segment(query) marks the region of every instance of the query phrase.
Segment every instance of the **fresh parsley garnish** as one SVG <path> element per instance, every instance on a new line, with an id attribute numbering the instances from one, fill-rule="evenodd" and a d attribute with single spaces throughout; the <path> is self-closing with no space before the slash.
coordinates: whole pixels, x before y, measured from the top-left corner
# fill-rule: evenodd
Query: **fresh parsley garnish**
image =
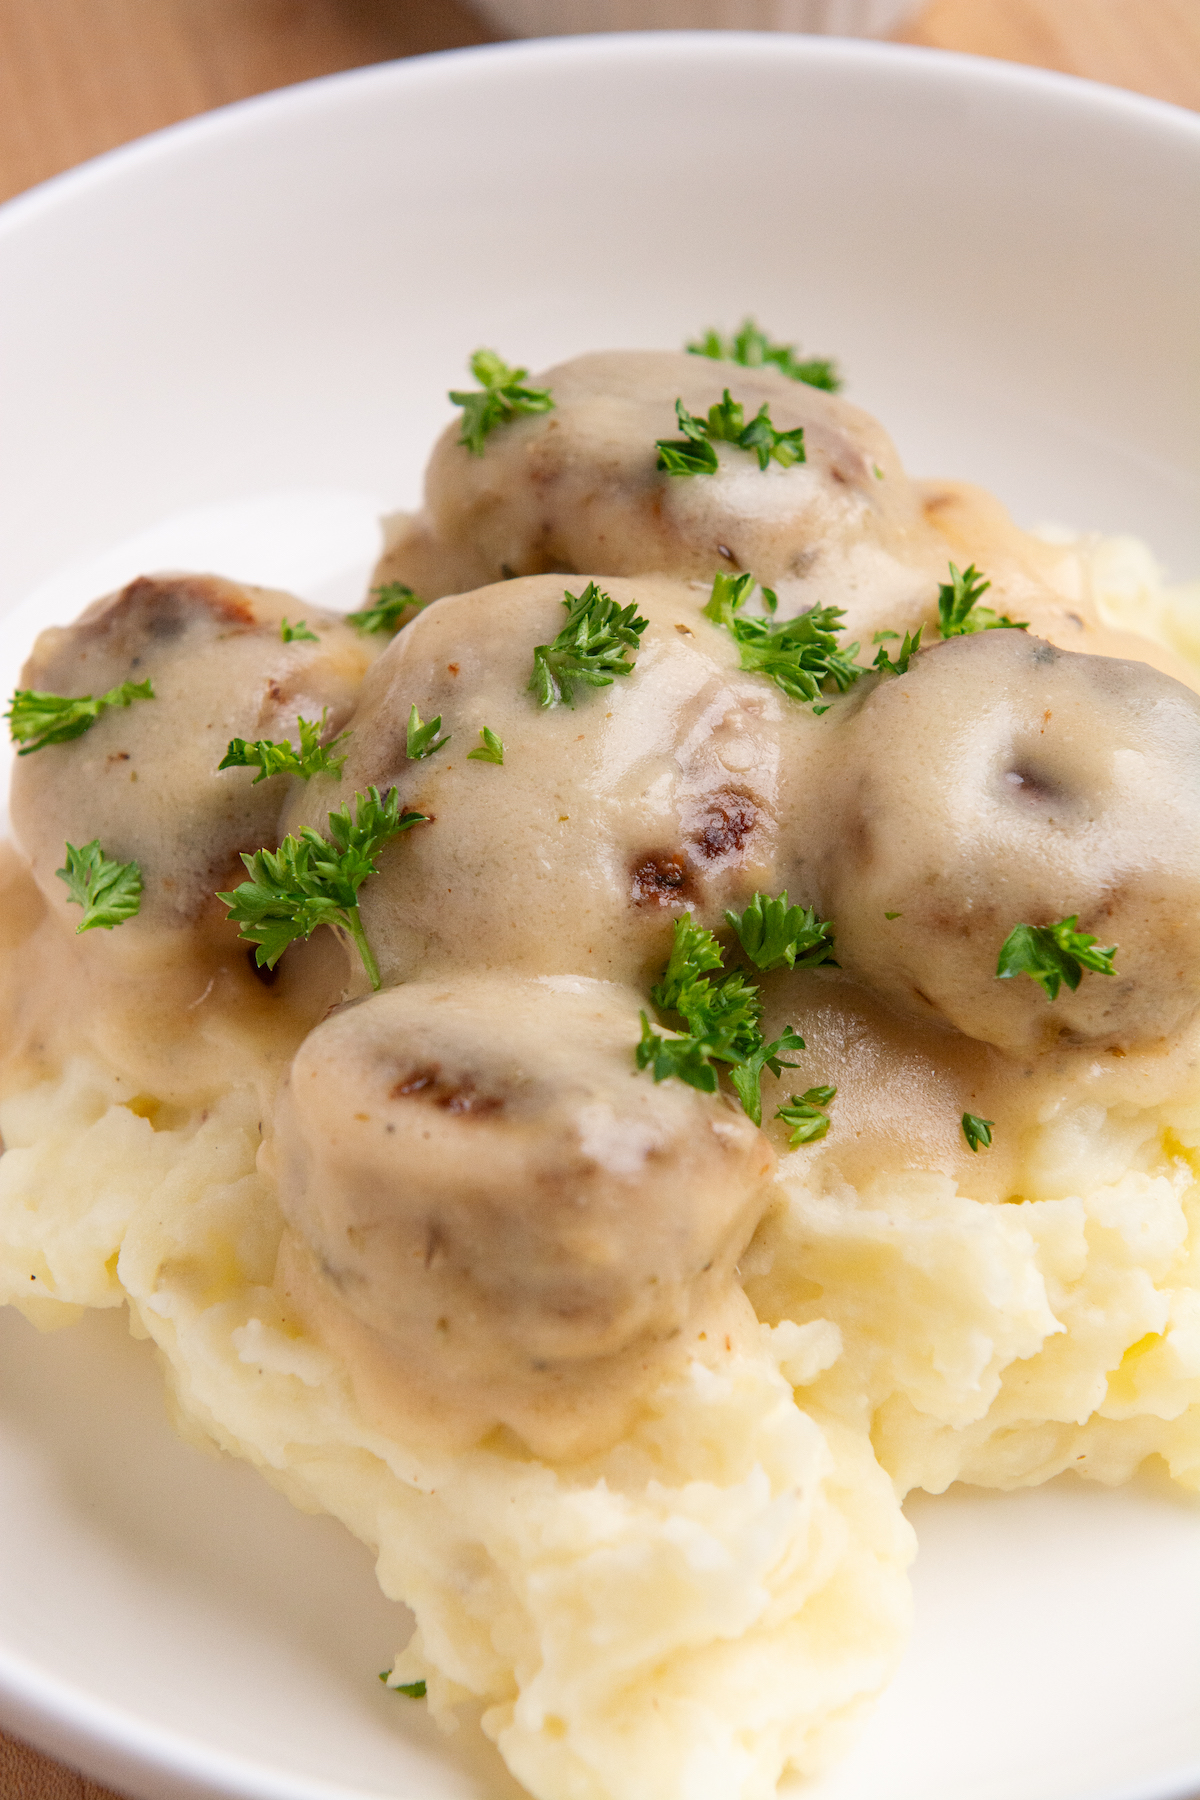
<path id="1" fill-rule="evenodd" d="M 766 971 L 781 967 L 812 967 L 831 961 L 833 948 L 833 922 L 817 920 L 815 909 L 789 905 L 787 890 L 775 899 L 757 891 L 741 915 L 731 910 L 726 911 L 725 918 L 735 932 L 744 953 L 757 968 Z"/>
<path id="2" fill-rule="evenodd" d="M 372 589 L 370 594 L 373 604 L 362 610 L 346 614 L 346 621 L 364 634 L 396 634 L 403 625 L 411 622 L 409 614 L 414 616 L 428 604 L 417 597 L 413 590 L 403 583 L 397 581 L 383 584 Z"/>
<path id="3" fill-rule="evenodd" d="M 528 686 L 543 707 L 572 703 L 575 682 L 595 687 L 611 685 L 614 677 L 631 675 L 634 665 L 628 660 L 627 651 L 636 648 L 648 621 L 637 614 L 635 601 L 621 608 L 591 581 L 578 597 L 566 592 L 563 603 L 569 617 L 552 643 L 535 647 L 533 669 Z"/>
<path id="4" fill-rule="evenodd" d="M 281 623 L 280 632 L 281 640 L 285 643 L 304 641 L 319 642 L 318 635 L 308 629 L 306 620 L 298 620 L 294 626 L 285 617 Z"/>
<path id="5" fill-rule="evenodd" d="M 919 627 L 914 635 L 906 631 L 897 656 L 893 659 L 881 645 L 875 657 L 873 667 L 882 673 L 902 674 L 907 672 L 911 659 L 920 650 L 923 627 Z M 899 634 L 894 632 L 875 633 L 873 642 L 878 643 L 884 638 L 898 638 Z"/>
<path id="6" fill-rule="evenodd" d="M 1055 999 L 1063 982 L 1073 991 L 1078 988 L 1085 969 L 1109 975 L 1116 974 L 1113 962 L 1118 946 L 1098 950 L 1096 937 L 1076 930 L 1078 915 L 1073 915 L 1043 928 L 1019 923 L 1010 933 L 1000 951 L 996 973 L 999 979 L 1010 979 L 1024 973 L 1040 984 L 1051 1002 Z"/>
<path id="7" fill-rule="evenodd" d="M 793 1095 L 788 1103 L 778 1108 L 774 1116 L 791 1128 L 790 1145 L 792 1149 L 822 1139 L 828 1131 L 830 1122 L 826 1109 L 835 1097 L 837 1090 L 834 1086 L 819 1086 L 808 1089 L 802 1096 Z"/>
<path id="8" fill-rule="evenodd" d="M 298 716 L 297 723 L 300 740 L 299 752 L 289 741 L 258 740 L 252 742 L 236 737 L 229 742 L 224 758 L 218 765 L 218 771 L 233 767 L 257 767 L 259 771 L 251 785 L 279 774 L 294 775 L 306 780 L 319 773 L 329 773 L 339 780 L 346 755 L 335 756 L 331 753 L 351 735 L 347 731 L 324 746 L 320 741 L 328 715 L 325 708 L 319 721 L 310 721 Z"/>
<path id="9" fill-rule="evenodd" d="M 261 850 L 241 857 L 251 879 L 232 892 L 216 895 L 227 906 L 229 918 L 241 926 L 240 937 L 256 945 L 255 963 L 272 969 L 290 943 L 310 936 L 320 924 L 346 930 L 357 948 L 374 990 L 381 986 L 378 966 L 364 932 L 358 906 L 358 891 L 375 869 L 375 859 L 389 841 L 428 818 L 419 812 L 400 813 L 399 790 L 391 789 L 383 801 L 374 786 L 356 796 L 353 818 L 348 803 L 328 815 L 329 841 L 310 826 L 284 838 L 277 851 Z"/>
<path id="10" fill-rule="evenodd" d="M 379 1673 L 379 1680 L 392 1692 L 402 1694 L 412 1699 L 422 1699 L 426 1697 L 427 1685 L 425 1680 L 421 1679 L 411 1683 L 390 1685 L 390 1671 L 385 1670 Z"/>
<path id="11" fill-rule="evenodd" d="M 407 724 L 406 745 L 406 756 L 412 760 L 422 759 L 433 755 L 450 741 L 450 734 L 439 737 L 443 716 L 438 715 L 426 724 L 421 721 L 417 707 L 413 703 Z"/>
<path id="12" fill-rule="evenodd" d="M 961 1127 L 968 1146 L 973 1153 L 977 1153 L 980 1147 L 989 1148 L 992 1142 L 992 1133 L 995 1122 L 969 1113 L 963 1113 L 961 1121 Z"/>
<path id="13" fill-rule="evenodd" d="M 475 455 L 483 455 L 486 437 L 497 426 L 519 415 L 545 413 L 555 406 L 550 390 L 528 386 L 525 381 L 528 371 L 524 368 L 510 367 L 492 350 L 480 349 L 470 359 L 471 372 L 481 385 L 479 391 L 451 391 L 448 396 L 452 403 L 464 409 L 459 442 Z"/>
<path id="14" fill-rule="evenodd" d="M 845 692 L 865 671 L 853 661 L 859 647 L 857 642 L 841 648 L 836 641 L 843 610 L 834 606 L 817 607 L 785 621 L 747 615 L 741 610 L 756 582 L 750 573 L 733 576 L 720 572 L 715 578 L 710 599 L 703 610 L 706 617 L 728 630 L 738 645 L 741 669 L 766 675 L 789 696 L 806 703 L 820 701 L 826 681 L 831 681 L 839 692 Z M 769 613 L 774 613 L 778 601 L 772 590 L 762 588 L 763 601 Z"/>
<path id="15" fill-rule="evenodd" d="M 658 1012 L 679 1014 L 687 1028 L 686 1033 L 665 1038 L 654 1031 L 646 1014 L 642 1013 L 642 1037 L 635 1050 L 638 1069 L 651 1068 L 655 1082 L 673 1076 L 704 1092 L 717 1091 L 717 1072 L 712 1063 L 725 1064 L 744 1110 L 756 1125 L 761 1123 L 761 1077 L 765 1068 L 778 1077 L 783 1067 L 797 1066 L 783 1061 L 784 1054 L 804 1048 L 804 1042 L 789 1025 L 777 1040 L 766 1044 L 758 1024 L 763 1010 L 756 986 L 738 972 L 722 974 L 720 981 L 708 978 L 723 971 L 723 955 L 711 931 L 694 924 L 690 912 L 676 921 L 671 955 L 660 981 L 651 988 L 651 998 Z"/>
<path id="16" fill-rule="evenodd" d="M 501 765 L 504 761 L 504 746 L 502 740 L 486 726 L 480 729 L 481 745 L 467 753 L 467 760 L 479 760 Z"/>
<path id="17" fill-rule="evenodd" d="M 755 454 L 763 472 L 773 459 L 783 467 L 806 461 L 803 427 L 781 432 L 775 429 L 770 419 L 768 406 L 765 402 L 747 425 L 742 404 L 733 401 L 727 387 L 720 402 L 710 406 L 706 420 L 691 414 L 677 398 L 675 408 L 682 438 L 656 441 L 658 469 L 670 475 L 685 476 L 715 473 L 719 465 L 714 443 L 724 441 Z"/>
<path id="18" fill-rule="evenodd" d="M 958 635 L 966 635 L 985 630 L 1004 628 L 1026 630 L 1029 622 L 1016 621 L 978 603 L 991 584 L 972 564 L 962 572 L 949 563 L 950 583 L 940 584 L 938 597 L 939 631 L 943 639 Z"/>
<path id="19" fill-rule="evenodd" d="M 101 696 L 66 697 L 32 690 L 16 689 L 4 716 L 9 719 L 12 741 L 26 745 L 17 754 L 24 756 L 49 745 L 73 740 L 87 731 L 106 709 L 117 707 L 127 708 L 134 700 L 155 698 L 151 680 L 138 683 L 126 681 Z"/>
<path id="20" fill-rule="evenodd" d="M 831 392 L 837 392 L 843 384 L 834 362 L 824 358 L 799 359 L 796 345 L 773 343 L 749 316 L 736 333 L 729 337 L 710 328 L 698 341 L 687 343 L 686 348 L 690 353 L 715 359 L 734 362 L 747 367 L 773 366 L 791 379 Z"/>
<path id="21" fill-rule="evenodd" d="M 138 913 L 143 886 L 140 868 L 136 861 L 122 863 L 105 858 L 97 838 L 81 848 L 66 843 L 66 866 L 54 873 L 68 886 L 71 902 L 84 908 L 82 921 L 76 928 L 76 935 L 96 927 L 110 929 Z"/>

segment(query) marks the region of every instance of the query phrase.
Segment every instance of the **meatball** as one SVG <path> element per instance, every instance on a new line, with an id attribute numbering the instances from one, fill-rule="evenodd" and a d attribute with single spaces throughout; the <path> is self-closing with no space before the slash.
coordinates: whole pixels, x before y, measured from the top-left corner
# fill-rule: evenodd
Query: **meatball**
<path id="1" fill-rule="evenodd" d="M 584 973 L 642 985 L 655 979 L 670 950 L 672 916 L 689 909 L 712 928 L 723 925 L 723 907 L 741 904 L 775 879 L 781 742 L 803 758 L 820 746 L 815 720 L 800 715 L 789 730 L 789 702 L 763 678 L 741 672 L 729 634 L 702 616 L 704 593 L 659 577 L 602 584 L 619 607 L 634 601 L 648 622 L 635 655 L 636 671 L 599 690 L 579 688 L 573 706 L 542 708 L 528 688 L 535 647 L 552 639 L 565 620 L 563 578 L 544 575 L 443 599 L 399 635 L 365 680 L 340 784 L 320 777 L 294 792 L 284 824 L 325 829 L 328 809 L 350 792 L 399 786 L 404 804 L 433 820 L 386 849 L 361 898 L 363 921 L 387 983 L 463 966 L 528 973 Z M 406 757 L 406 725 L 414 703 L 424 720 L 440 715 L 450 743 L 426 760 Z M 468 758 L 486 724 L 505 744 L 503 770 Z"/>
<path id="2" fill-rule="evenodd" d="M 460 445 L 458 424 L 448 427 L 433 453 L 426 479 L 426 513 L 417 521 L 397 521 L 377 580 L 402 579 L 427 596 L 461 591 L 511 575 L 603 569 L 610 577 L 658 571 L 711 581 L 715 573 L 748 570 L 778 590 L 785 614 L 816 603 L 846 605 L 861 594 L 871 618 L 890 622 L 899 605 L 915 627 L 932 592 L 928 555 L 944 559 L 944 547 L 928 523 L 888 437 L 875 420 L 844 400 L 764 368 L 745 368 L 683 353 L 632 351 L 584 355 L 535 377 L 554 394 L 554 410 L 506 424 L 489 434 L 482 457 Z M 804 427 L 806 462 L 761 470 L 756 456 L 729 443 L 718 443 L 719 472 L 693 479 L 659 472 L 655 440 L 679 437 L 675 401 L 702 417 L 727 388 L 749 421 L 764 403 L 777 431 Z"/>
<path id="3" fill-rule="evenodd" d="M 837 736 L 828 805 L 841 827 L 819 855 L 820 904 L 837 919 L 837 957 L 847 972 L 909 1013 L 938 1018 L 975 1038 L 1021 1054 L 1058 1041 L 1123 1047 L 1164 1038 L 1186 1022 L 1200 1004 L 1200 699 L 1189 689 L 1141 663 L 1064 652 L 1021 631 L 996 630 L 950 640 L 915 659 L 906 675 L 879 683 L 845 714 Z M 1051 1008 L 1041 987 L 1027 978 L 996 979 L 999 949 L 1016 924 L 1046 925 L 1070 915 L 1105 945 L 1118 944 L 1115 977 L 1088 973 L 1075 993 L 1064 987 Z"/>
<path id="4" fill-rule="evenodd" d="M 334 735 L 347 720 L 373 650 L 345 623 L 281 594 L 206 575 L 142 577 L 88 609 L 73 626 L 43 631 L 22 673 L 22 687 L 63 694 L 102 694 L 126 681 L 152 680 L 155 698 L 108 710 L 81 738 L 39 749 L 16 760 L 11 803 L 14 829 L 50 907 L 74 927 L 79 916 L 57 876 L 67 840 L 78 846 L 97 838 L 108 858 L 139 863 L 144 883 L 140 912 L 116 934 L 119 955 L 144 944 L 152 934 L 224 920 L 213 892 L 240 879 L 239 853 L 274 844 L 287 783 L 278 779 L 256 782 L 254 769 L 217 770 L 230 738 L 296 737 L 298 715 L 317 721 L 327 711 L 325 733 Z M 282 641 L 281 621 L 304 615 L 318 640 Z"/>
<path id="5" fill-rule="evenodd" d="M 474 1396 L 485 1410 L 525 1431 L 544 1398 L 580 1379 L 604 1383 L 604 1367 L 654 1356 L 728 1292 L 735 1263 L 764 1210 L 774 1157 L 766 1141 L 729 1098 L 633 1078 L 630 1045 L 638 1036 L 638 996 L 594 979 L 474 978 L 451 984 L 417 982 L 342 1008 L 310 1034 L 296 1057 L 276 1118 L 275 1162 L 284 1214 L 303 1237 L 343 1306 L 375 1334 L 420 1389 Z"/>

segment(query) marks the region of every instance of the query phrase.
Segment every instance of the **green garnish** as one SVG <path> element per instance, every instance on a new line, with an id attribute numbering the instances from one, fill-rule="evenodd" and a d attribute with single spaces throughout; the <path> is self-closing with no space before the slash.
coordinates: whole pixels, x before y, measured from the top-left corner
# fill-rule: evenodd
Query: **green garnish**
<path id="1" fill-rule="evenodd" d="M 903 916 L 900 911 L 885 911 L 885 919 L 892 920 Z"/>
<path id="2" fill-rule="evenodd" d="M 831 961 L 833 922 L 817 920 L 814 909 L 789 905 L 786 890 L 775 900 L 758 891 L 742 914 L 727 909 L 724 916 L 735 932 L 744 953 L 760 970 L 766 971 L 780 967 L 812 967 Z"/>
<path id="3" fill-rule="evenodd" d="M 404 623 L 412 622 L 403 615 L 411 612 L 414 616 L 429 603 L 419 599 L 407 585 L 397 581 L 383 584 L 371 590 L 370 596 L 375 603 L 362 610 L 346 614 L 346 622 L 365 634 L 396 634 Z"/>
<path id="4" fill-rule="evenodd" d="M 716 1092 L 718 1075 L 713 1062 L 725 1063 L 744 1111 L 756 1125 L 761 1123 L 761 1077 L 765 1068 L 778 1077 L 783 1067 L 797 1066 L 783 1061 L 783 1054 L 804 1048 L 804 1042 L 789 1025 L 775 1042 L 765 1043 L 758 1023 L 763 1009 L 757 988 L 739 972 L 724 974 L 718 982 L 707 977 L 723 970 L 723 955 L 711 931 L 693 924 L 690 912 L 676 921 L 671 955 L 660 982 L 651 988 L 651 998 L 659 1013 L 677 1013 L 685 1022 L 687 1033 L 665 1037 L 653 1030 L 646 1014 L 642 1012 L 642 1037 L 635 1050 L 638 1069 L 650 1067 L 656 1082 L 673 1076 L 704 1092 Z"/>
<path id="5" fill-rule="evenodd" d="M 282 620 L 280 631 L 281 640 L 285 643 L 300 641 L 320 642 L 317 634 L 309 630 L 305 620 L 300 620 L 294 625 L 290 624 L 286 617 Z"/>
<path id="6" fill-rule="evenodd" d="M 101 696 L 66 697 L 32 690 L 16 689 L 4 717 L 9 718 L 12 741 L 27 745 L 17 753 L 23 757 L 49 745 L 73 740 L 87 731 L 105 710 L 114 707 L 127 708 L 134 700 L 155 698 L 150 679 L 140 683 L 126 681 Z"/>
<path id="7" fill-rule="evenodd" d="M 407 725 L 406 752 L 408 758 L 413 760 L 422 759 L 434 754 L 450 741 L 450 736 L 438 737 L 443 722 L 440 714 L 426 724 L 421 721 L 416 704 L 411 707 Z"/>
<path id="8" fill-rule="evenodd" d="M 961 1121 L 961 1127 L 967 1143 L 973 1153 L 977 1153 L 980 1146 L 987 1148 L 992 1144 L 992 1132 L 995 1122 L 969 1113 L 963 1113 Z"/>
<path id="9" fill-rule="evenodd" d="M 569 613 L 565 625 L 551 644 L 535 647 L 533 669 L 528 686 L 543 707 L 572 703 L 575 682 L 595 687 L 611 685 L 614 677 L 631 675 L 634 665 L 627 660 L 627 650 L 636 648 L 648 621 L 638 615 L 634 601 L 622 609 L 591 581 L 578 598 L 567 592 L 562 603 Z"/>
<path id="10" fill-rule="evenodd" d="M 829 1130 L 830 1120 L 825 1110 L 836 1096 L 837 1088 L 832 1086 L 819 1086 L 808 1089 L 802 1096 L 793 1095 L 788 1103 L 778 1108 L 774 1116 L 792 1128 L 790 1142 L 791 1149 L 822 1139 Z"/>
<path id="11" fill-rule="evenodd" d="M 839 649 L 836 635 L 843 610 L 834 606 L 815 607 L 786 622 L 749 616 L 740 610 L 754 587 L 754 576 L 748 573 L 736 576 L 718 572 L 703 615 L 729 630 L 739 648 L 741 669 L 765 674 L 790 697 L 806 703 L 820 701 L 825 681 L 831 680 L 839 692 L 845 692 L 865 671 L 852 660 L 860 647 L 857 642 Z M 777 602 L 774 592 L 765 588 L 761 590 L 767 611 L 774 613 Z"/>
<path id="12" fill-rule="evenodd" d="M 300 740 L 299 752 L 289 741 L 258 740 L 252 742 L 236 737 L 229 742 L 224 758 L 218 765 L 218 771 L 233 767 L 259 767 L 251 786 L 278 774 L 294 775 L 306 780 L 319 773 L 329 773 L 339 780 L 346 755 L 333 756 L 331 752 L 351 735 L 347 731 L 324 746 L 320 741 L 327 717 L 327 707 L 317 722 L 298 717 L 297 722 Z"/>
<path id="13" fill-rule="evenodd" d="M 1024 973 L 1042 985 L 1050 1002 L 1055 999 L 1063 982 L 1073 991 L 1078 988 L 1085 969 L 1109 975 L 1116 974 L 1113 962 L 1118 946 L 1096 950 L 1097 938 L 1076 929 L 1078 915 L 1073 915 L 1044 928 L 1019 923 L 1007 937 L 1000 952 L 996 973 L 999 979 L 1010 979 Z"/>
<path id="14" fill-rule="evenodd" d="M 919 627 L 914 635 L 906 631 L 899 652 L 894 660 L 883 647 L 879 647 L 873 666 L 882 673 L 902 674 L 907 672 L 911 659 L 920 650 L 923 627 Z M 895 638 L 900 634 L 892 632 L 875 634 L 873 642 L 878 642 L 882 637 Z"/>
<path id="15" fill-rule="evenodd" d="M 837 392 L 843 384 L 833 361 L 824 358 L 798 359 L 795 344 L 774 344 L 749 316 L 736 334 L 728 337 L 710 329 L 699 340 L 685 345 L 688 352 L 718 360 L 730 361 L 749 367 L 772 366 L 791 379 L 831 392 Z"/>
<path id="16" fill-rule="evenodd" d="M 71 902 L 84 908 L 84 918 L 76 928 L 76 935 L 96 927 L 110 929 L 138 913 L 143 886 L 140 868 L 136 861 L 122 863 L 104 858 L 98 838 L 81 848 L 66 843 L 66 866 L 54 873 L 68 886 Z"/>
<path id="17" fill-rule="evenodd" d="M 392 1692 L 402 1694 L 413 1699 L 422 1699 L 426 1697 L 427 1685 L 425 1680 L 421 1679 L 411 1683 L 391 1685 L 389 1679 L 391 1671 L 386 1670 L 379 1673 L 379 1680 Z"/>
<path id="18" fill-rule="evenodd" d="M 944 639 L 959 635 L 966 635 L 985 630 L 1004 628 L 1026 630 L 1029 622 L 1015 621 L 977 603 L 992 584 L 979 573 L 973 564 L 963 571 L 959 571 L 954 564 L 949 563 L 950 582 L 939 586 L 938 603 L 940 636 Z"/>
<path id="19" fill-rule="evenodd" d="M 504 763 L 504 746 L 502 740 L 486 726 L 480 729 L 481 745 L 467 753 L 467 760 L 480 760 L 500 765 Z"/>
<path id="20" fill-rule="evenodd" d="M 479 349 L 470 358 L 471 372 L 482 387 L 477 391 L 451 391 L 448 396 L 452 403 L 464 409 L 459 442 L 475 455 L 483 455 L 485 438 L 497 426 L 519 415 L 544 413 L 555 406 L 550 390 L 525 385 L 526 369 L 508 366 L 493 350 Z"/>
<path id="21" fill-rule="evenodd" d="M 216 895 L 227 906 L 229 918 L 241 926 L 240 937 L 256 945 L 256 964 L 272 969 L 290 943 L 325 925 L 346 930 L 357 947 L 374 990 L 381 986 L 377 963 L 366 938 L 358 908 L 358 890 L 376 869 L 375 859 L 388 841 L 428 818 L 419 812 L 399 812 L 399 792 L 393 787 L 382 801 L 377 788 L 371 786 L 365 794 L 356 794 L 354 818 L 347 803 L 328 815 L 330 842 L 311 827 L 284 838 L 277 851 L 261 850 L 241 857 L 251 879 L 232 892 Z"/>
<path id="22" fill-rule="evenodd" d="M 773 428 L 766 403 L 747 425 L 742 405 L 732 400 L 727 387 L 720 402 L 710 406 L 706 420 L 689 413 L 679 398 L 674 405 L 683 438 L 656 441 L 658 469 L 670 475 L 685 476 L 716 472 L 719 465 L 714 443 L 722 440 L 755 454 L 763 472 L 773 459 L 783 467 L 806 461 L 803 427 L 781 432 Z"/>

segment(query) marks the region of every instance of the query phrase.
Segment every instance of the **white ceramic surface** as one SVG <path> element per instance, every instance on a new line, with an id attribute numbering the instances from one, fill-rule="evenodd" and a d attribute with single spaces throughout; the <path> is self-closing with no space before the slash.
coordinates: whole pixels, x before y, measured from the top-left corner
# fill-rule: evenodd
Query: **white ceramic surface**
<path id="1" fill-rule="evenodd" d="M 919 11 L 923 0 L 469 0 L 474 10 L 502 36 L 536 37 L 593 32 L 683 28 L 758 31 L 771 30 L 853 36 L 884 36 Z"/>
<path id="2" fill-rule="evenodd" d="M 745 313 L 844 362 L 851 396 L 884 417 L 914 471 L 967 475 L 995 488 L 1026 523 L 1048 518 L 1142 534 L 1180 575 L 1200 571 L 1197 293 L 1200 289 L 1200 121 L 1156 104 L 1030 71 L 868 45 L 721 34 L 507 46 L 358 73 L 240 106 L 121 152 L 11 205 L 0 220 L 0 601 L 50 618 L 146 560 L 227 561 L 227 572 L 348 599 L 367 557 L 374 497 L 415 500 L 423 456 L 471 347 L 486 342 L 533 366 L 600 344 L 668 344 Z M 0 1721 L 145 1799 L 512 1800 L 514 1786 L 469 1730 L 448 1742 L 375 1681 L 405 1626 L 375 1591 L 367 1555 L 329 1522 L 301 1517 L 246 1468 L 209 1461 L 166 1428 L 151 1357 L 110 1313 L 43 1340 L 14 1315 L 0 1315 Z M 850 1762 L 810 1795 L 821 1800 L 1182 1800 L 1200 1790 L 1200 1512 L 1188 1499 L 1148 1484 L 1113 1494 L 1058 1483 L 1038 1493 L 918 1501 L 917 1640 Z M 26 624 L 11 618 L 0 639 L 6 682 Z"/>

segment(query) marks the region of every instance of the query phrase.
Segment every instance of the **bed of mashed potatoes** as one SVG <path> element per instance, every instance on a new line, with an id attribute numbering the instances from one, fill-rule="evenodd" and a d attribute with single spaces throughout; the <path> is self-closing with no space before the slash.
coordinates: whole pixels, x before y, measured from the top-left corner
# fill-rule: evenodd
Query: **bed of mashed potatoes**
<path id="1" fill-rule="evenodd" d="M 182 1428 L 254 1463 L 300 1507 L 331 1512 L 376 1552 L 383 1591 L 413 1608 L 418 1630 L 395 1660 L 394 1683 L 426 1682 L 433 1715 L 449 1726 L 460 1701 L 482 1701 L 484 1729 L 537 1800 L 768 1800 L 782 1772 L 819 1770 L 894 1670 L 910 1628 L 907 1568 L 916 1546 L 900 1502 L 913 1487 L 939 1493 L 956 1480 L 1003 1488 L 1041 1483 L 1065 1469 L 1111 1484 L 1159 1454 L 1182 1483 L 1200 1487 L 1200 1071 L 1192 1102 L 1085 1104 L 1036 1120 L 1026 1138 L 1018 1198 L 981 1204 L 946 1175 L 910 1173 L 829 1191 L 809 1186 L 804 1149 L 780 1159 L 780 1197 L 740 1264 L 757 1320 L 719 1369 L 698 1363 L 662 1381 L 624 1438 L 596 1455 L 555 1464 L 499 1432 L 468 1452 L 418 1452 L 367 1422 L 340 1364 L 283 1312 L 272 1284 L 283 1221 L 257 1158 L 260 1136 L 257 1094 L 235 1081 L 202 1108 L 161 1099 L 126 1072 L 88 1057 L 0 1102 L 0 1296 L 44 1330 L 71 1323 L 81 1308 L 128 1305 L 132 1330 L 158 1345 Z M 1153 634 L 1200 663 L 1200 593 L 1166 592 L 1139 546 L 1117 540 L 1075 545 L 1076 575 L 1117 623 Z M 8 953 L 20 952 L 21 905 L 0 905 Z"/>

